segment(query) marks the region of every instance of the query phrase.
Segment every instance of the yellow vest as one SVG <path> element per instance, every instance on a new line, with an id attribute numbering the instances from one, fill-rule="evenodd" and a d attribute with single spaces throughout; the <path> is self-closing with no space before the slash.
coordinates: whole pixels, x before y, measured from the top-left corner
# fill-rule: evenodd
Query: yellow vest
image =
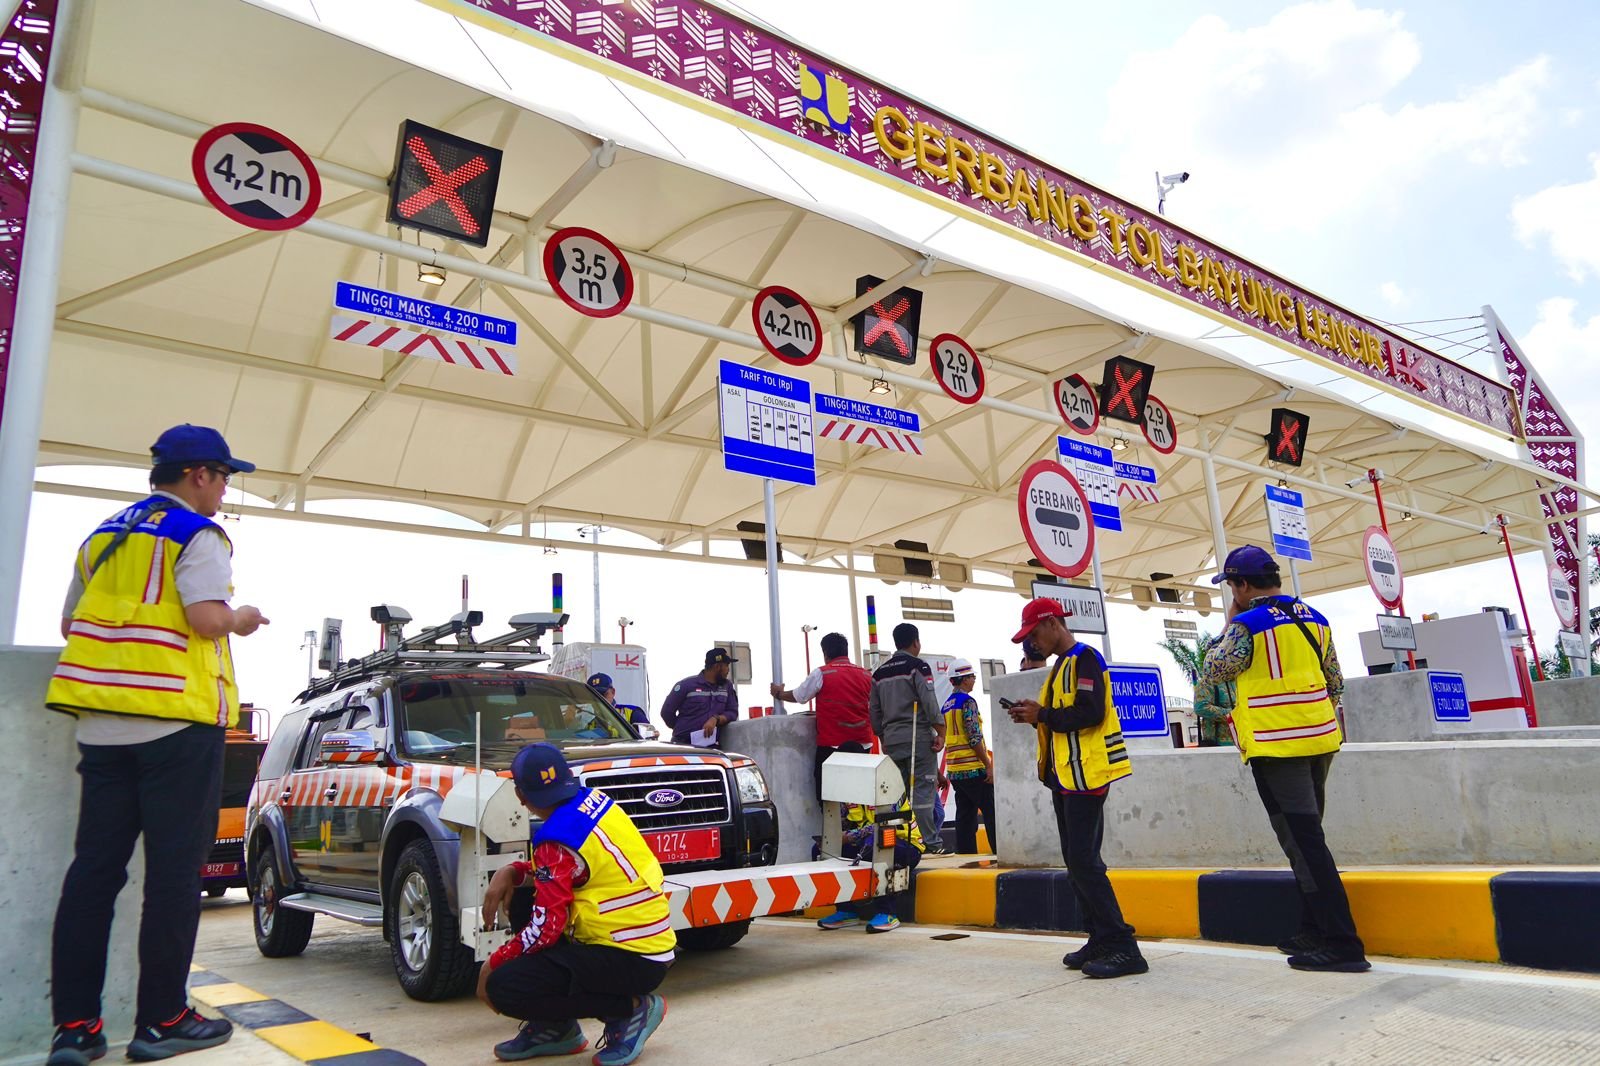
<path id="1" fill-rule="evenodd" d="M 1110 679 L 1108 671 L 1103 685 L 1105 712 L 1100 725 L 1065 733 L 1054 732 L 1043 721 L 1038 724 L 1037 754 L 1040 781 L 1049 784 L 1049 771 L 1053 768 L 1056 782 L 1067 791 L 1084 792 L 1097 790 L 1131 773 L 1131 766 L 1112 699 Z M 1107 669 L 1098 651 L 1087 645 L 1080 645 L 1058 658 L 1039 694 L 1038 702 L 1044 709 L 1073 707 L 1077 698 L 1077 650 L 1084 647 L 1099 661 L 1103 672 Z"/>
<path id="2" fill-rule="evenodd" d="M 967 735 L 963 709 L 967 700 L 972 698 L 969 693 L 953 693 L 944 706 L 946 769 L 947 774 L 978 772 L 986 772 L 987 764 L 977 755 Z"/>
<path id="3" fill-rule="evenodd" d="M 534 844 L 553 841 L 577 851 L 587 867 L 587 881 L 576 887 L 567 932 L 580 943 L 621 948 L 657 961 L 671 961 L 677 941 L 670 922 L 670 904 L 663 890 L 664 875 L 658 860 L 623 809 L 602 791 L 583 789 L 573 799 L 557 809 L 535 834 Z"/>
<path id="4" fill-rule="evenodd" d="M 1253 635 L 1252 661 L 1237 678 L 1237 704 L 1232 717 L 1237 746 L 1245 763 L 1255 756 L 1283 757 L 1316 755 L 1339 750 L 1342 736 L 1317 650 L 1295 622 L 1296 616 L 1324 650 L 1332 639 L 1327 619 L 1304 602 L 1283 597 L 1241 613 L 1234 619 Z"/>
<path id="5" fill-rule="evenodd" d="M 79 711 L 113 713 L 232 727 L 238 722 L 238 696 L 228 638 L 200 638 L 190 627 L 175 583 L 176 560 L 195 535 L 207 529 L 222 530 L 216 523 L 161 496 L 153 496 L 107 520 L 85 541 L 76 563 L 86 588 L 74 609 L 65 646 L 47 691 L 46 706 L 75 716 Z M 126 538 L 91 574 L 90 569 L 131 520 L 137 522 Z M 170 509 L 148 511 L 158 503 Z"/>
<path id="6" fill-rule="evenodd" d="M 845 814 L 847 825 L 852 828 L 875 824 L 875 813 L 870 806 L 851 804 L 845 806 Z M 908 801 L 904 796 L 898 806 L 898 810 L 909 814 L 910 842 L 919 854 L 925 852 L 925 844 L 915 815 L 910 808 Z"/>

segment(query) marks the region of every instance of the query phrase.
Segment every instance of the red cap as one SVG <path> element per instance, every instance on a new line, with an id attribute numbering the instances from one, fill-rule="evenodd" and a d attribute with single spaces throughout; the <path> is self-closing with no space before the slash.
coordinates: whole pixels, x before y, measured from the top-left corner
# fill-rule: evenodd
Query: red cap
<path id="1" fill-rule="evenodd" d="M 1061 618 L 1070 617 L 1073 612 L 1069 610 L 1058 600 L 1046 597 L 1040 597 L 1032 600 L 1024 606 L 1022 613 L 1022 626 L 1012 638 L 1012 643 L 1020 643 L 1028 637 L 1040 622 L 1051 617 Z"/>

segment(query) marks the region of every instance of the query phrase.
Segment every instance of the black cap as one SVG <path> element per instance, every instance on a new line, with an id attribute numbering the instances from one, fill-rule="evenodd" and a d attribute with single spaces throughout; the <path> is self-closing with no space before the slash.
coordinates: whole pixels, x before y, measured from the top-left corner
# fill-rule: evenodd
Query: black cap
<path id="1" fill-rule="evenodd" d="M 730 664 L 739 662 L 726 649 L 718 647 L 707 651 L 705 657 L 705 668 L 724 663 Z"/>

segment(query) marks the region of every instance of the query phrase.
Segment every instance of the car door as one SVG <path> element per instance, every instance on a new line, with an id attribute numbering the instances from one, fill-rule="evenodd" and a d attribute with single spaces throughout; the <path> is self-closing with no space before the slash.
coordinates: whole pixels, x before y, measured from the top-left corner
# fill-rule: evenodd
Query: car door
<path id="1" fill-rule="evenodd" d="M 392 779 L 385 764 L 386 732 L 381 698 L 362 696 L 355 699 L 339 722 L 339 731 L 372 739 L 372 751 L 352 750 L 325 763 L 327 782 L 324 792 L 324 817 L 329 824 L 326 834 L 324 860 L 327 882 L 344 890 L 379 891 L 382 833 L 388 805 L 392 798 Z"/>
<path id="2" fill-rule="evenodd" d="M 295 864 L 301 880 L 309 884 L 327 885 L 331 872 L 328 853 L 331 834 L 332 770 L 319 759 L 320 739 L 335 728 L 347 709 L 350 694 L 342 693 L 311 708 L 303 738 L 283 792 L 287 794 L 283 807 Z"/>

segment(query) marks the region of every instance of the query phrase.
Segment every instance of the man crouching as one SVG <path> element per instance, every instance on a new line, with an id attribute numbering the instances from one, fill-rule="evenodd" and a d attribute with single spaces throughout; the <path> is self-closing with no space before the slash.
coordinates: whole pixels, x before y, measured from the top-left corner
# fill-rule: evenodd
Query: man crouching
<path id="1" fill-rule="evenodd" d="M 514 862 L 494 873 L 485 893 L 482 913 L 489 928 L 518 888 L 533 888 L 531 913 L 525 926 L 492 955 L 480 971 L 477 996 L 496 1012 L 525 1020 L 516 1036 L 495 1046 L 494 1055 L 503 1062 L 577 1053 L 588 1045 L 577 1019 L 598 1018 L 605 1024 L 594 1066 L 621 1066 L 634 1062 L 666 1013 L 665 999 L 654 994 L 673 960 L 676 945 L 660 864 L 622 808 L 603 793 L 581 787 L 558 748 L 538 742 L 521 749 L 511 763 L 518 800 L 543 823 L 534 832 L 532 862 Z"/>

